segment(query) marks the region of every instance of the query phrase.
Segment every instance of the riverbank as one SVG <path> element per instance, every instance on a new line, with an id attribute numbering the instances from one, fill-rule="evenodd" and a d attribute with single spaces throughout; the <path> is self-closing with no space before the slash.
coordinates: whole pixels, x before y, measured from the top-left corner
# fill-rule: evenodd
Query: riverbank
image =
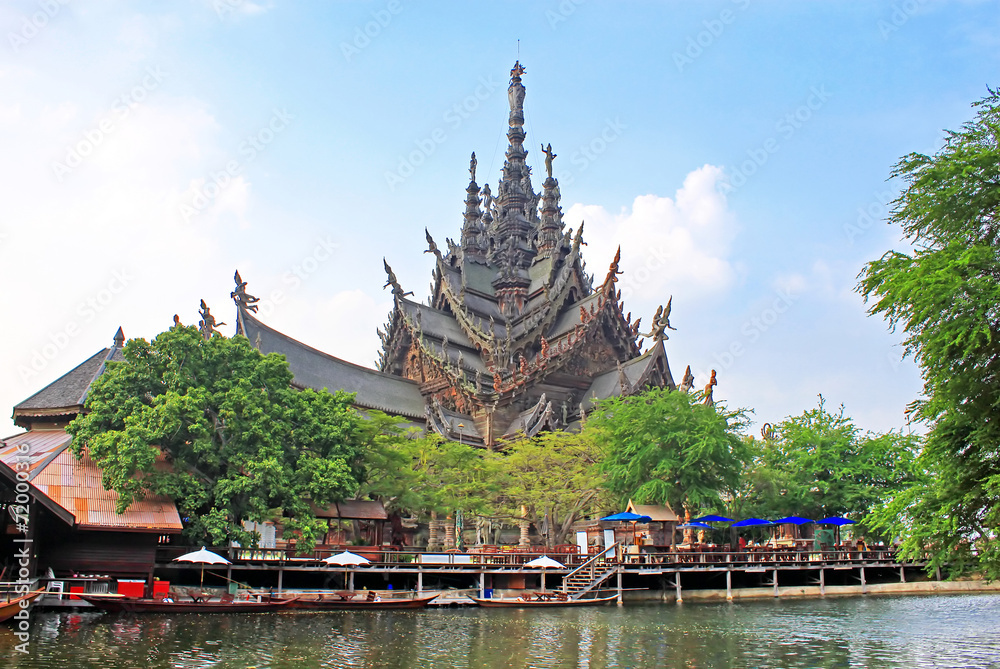
<path id="1" fill-rule="evenodd" d="M 732 588 L 732 601 L 775 599 L 800 599 L 830 597 L 845 597 L 871 595 L 904 595 L 1000 593 L 1000 581 L 990 583 L 980 580 L 958 580 L 954 581 L 920 581 L 897 583 L 875 583 L 851 585 L 828 585 L 822 588 L 818 585 L 778 587 L 777 591 L 771 587 Z M 681 595 L 684 603 L 728 601 L 727 591 L 723 589 L 685 589 Z M 630 591 L 623 594 L 624 603 L 657 601 L 675 603 L 676 595 L 672 590 L 662 591 Z"/>

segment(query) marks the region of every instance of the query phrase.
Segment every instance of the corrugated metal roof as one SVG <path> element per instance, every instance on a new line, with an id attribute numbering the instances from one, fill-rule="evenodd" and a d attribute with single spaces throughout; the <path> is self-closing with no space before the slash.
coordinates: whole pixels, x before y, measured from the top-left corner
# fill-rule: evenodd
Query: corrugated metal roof
<path id="1" fill-rule="evenodd" d="M 38 430 L 23 433 L 3 440 L 0 450 L 0 461 L 15 471 L 24 471 L 23 468 L 18 468 L 16 464 L 23 463 L 22 457 L 27 457 L 29 466 L 29 482 L 60 453 L 68 447 L 73 438 L 63 430 Z"/>
<path id="2" fill-rule="evenodd" d="M 357 520 L 386 520 L 388 516 L 381 501 L 355 500 L 349 500 L 331 504 L 326 508 L 320 508 L 313 504 L 313 510 L 317 517 L 326 518 L 337 518 Z"/>
<path id="3" fill-rule="evenodd" d="M 62 430 L 38 430 L 24 433 L 4 440 L 0 453 L 0 461 L 15 471 L 21 452 L 18 447 L 28 446 L 30 481 L 41 492 L 58 505 L 73 514 L 77 526 L 83 529 L 120 529 L 133 531 L 178 532 L 183 530 L 175 504 L 165 496 L 151 496 L 133 503 L 124 514 L 116 514 L 117 492 L 105 490 L 102 484 L 100 470 L 87 455 L 78 461 L 69 449 L 73 437 Z"/>
<path id="4" fill-rule="evenodd" d="M 149 496 L 130 505 L 122 515 L 116 512 L 118 492 L 103 489 L 100 470 L 86 454 L 79 460 L 67 449 L 55 456 L 50 464 L 34 477 L 33 483 L 54 501 L 74 514 L 77 526 L 82 529 L 117 529 L 133 531 L 178 532 L 183 529 L 176 507 L 166 496 Z"/>

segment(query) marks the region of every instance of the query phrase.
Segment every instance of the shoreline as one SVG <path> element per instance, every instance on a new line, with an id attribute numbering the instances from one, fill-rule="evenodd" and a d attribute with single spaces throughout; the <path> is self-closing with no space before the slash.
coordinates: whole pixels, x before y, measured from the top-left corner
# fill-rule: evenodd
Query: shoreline
<path id="1" fill-rule="evenodd" d="M 851 585 L 827 585 L 823 589 L 818 585 L 778 587 L 777 592 L 771 587 L 737 588 L 732 589 L 732 598 L 728 601 L 726 589 L 692 589 L 683 591 L 681 603 L 693 602 L 746 601 L 776 599 L 808 599 L 830 597 L 847 597 L 873 595 L 909 595 L 987 593 L 1000 593 L 1000 580 L 990 583 L 980 580 L 958 580 L 954 581 L 921 581 L 898 583 L 875 583 Z M 675 593 L 671 591 L 652 591 L 642 592 L 630 591 L 623 594 L 624 604 L 648 602 L 678 603 Z"/>

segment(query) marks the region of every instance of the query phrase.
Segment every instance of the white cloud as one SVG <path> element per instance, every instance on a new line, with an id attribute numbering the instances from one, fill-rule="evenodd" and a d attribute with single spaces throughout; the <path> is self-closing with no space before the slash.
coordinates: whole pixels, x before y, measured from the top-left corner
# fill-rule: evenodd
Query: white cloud
<path id="1" fill-rule="evenodd" d="M 669 294 L 683 294 L 688 300 L 723 293 L 734 284 L 737 272 L 730 258 L 732 244 L 737 232 L 735 217 L 727 207 L 726 198 L 716 187 L 723 173 L 720 167 L 706 165 L 689 173 L 673 198 L 650 194 L 636 197 L 630 210 L 624 208 L 615 215 L 598 205 L 573 204 L 564 216 L 568 224 L 576 226 L 585 221 L 584 239 L 591 245 L 586 255 L 591 261 L 596 283 L 602 281 L 617 246 L 621 245 L 622 257 L 620 266 L 624 273 L 619 284 L 624 298 L 665 301 Z"/>

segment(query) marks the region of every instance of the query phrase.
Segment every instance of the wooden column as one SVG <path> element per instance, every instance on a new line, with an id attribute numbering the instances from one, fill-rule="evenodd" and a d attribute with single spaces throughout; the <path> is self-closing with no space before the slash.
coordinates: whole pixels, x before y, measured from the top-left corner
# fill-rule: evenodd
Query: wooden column
<path id="1" fill-rule="evenodd" d="M 527 514 L 527 510 L 526 506 L 522 505 L 521 508 L 522 519 L 519 523 L 520 528 L 519 541 L 519 546 L 523 546 L 525 547 L 530 545 L 529 532 L 530 524 L 526 518 Z"/>
<path id="2" fill-rule="evenodd" d="M 418 571 L 417 576 L 417 593 L 419 597 L 423 591 L 423 573 L 421 567 L 421 571 Z"/>
<path id="3" fill-rule="evenodd" d="M 674 574 L 674 581 L 676 597 L 676 603 L 680 604 L 683 601 L 682 596 L 681 573 L 678 570 Z"/>
<path id="4" fill-rule="evenodd" d="M 906 582 L 905 575 L 904 567 L 900 566 L 900 573 L 901 583 L 905 583 Z"/>
<path id="5" fill-rule="evenodd" d="M 281 595 L 283 588 L 283 568 L 279 565 L 278 574 L 278 594 Z"/>
<path id="6" fill-rule="evenodd" d="M 617 602 L 616 602 L 618 606 L 623 606 L 623 598 L 622 577 L 622 573 L 619 567 L 617 574 Z"/>
<path id="7" fill-rule="evenodd" d="M 776 567 L 773 571 L 773 595 L 776 599 L 779 595 L 778 590 L 778 571 Z"/>
<path id="8" fill-rule="evenodd" d="M 866 588 L 865 569 L 863 565 L 860 569 L 860 577 L 862 589 L 862 594 L 866 594 Z"/>
<path id="9" fill-rule="evenodd" d="M 353 591 L 355 590 L 355 580 L 354 576 L 355 576 L 353 569 L 349 574 L 349 585 L 348 590 Z"/>
<path id="10" fill-rule="evenodd" d="M 485 598 L 485 572 L 480 572 L 480 577 L 479 598 Z"/>
<path id="11" fill-rule="evenodd" d="M 726 583 L 727 597 L 727 601 L 733 601 L 732 588 L 732 571 L 730 568 L 726 573 Z"/>
<path id="12" fill-rule="evenodd" d="M 820 595 L 825 597 L 825 571 L 821 568 L 819 571 L 819 575 Z"/>

